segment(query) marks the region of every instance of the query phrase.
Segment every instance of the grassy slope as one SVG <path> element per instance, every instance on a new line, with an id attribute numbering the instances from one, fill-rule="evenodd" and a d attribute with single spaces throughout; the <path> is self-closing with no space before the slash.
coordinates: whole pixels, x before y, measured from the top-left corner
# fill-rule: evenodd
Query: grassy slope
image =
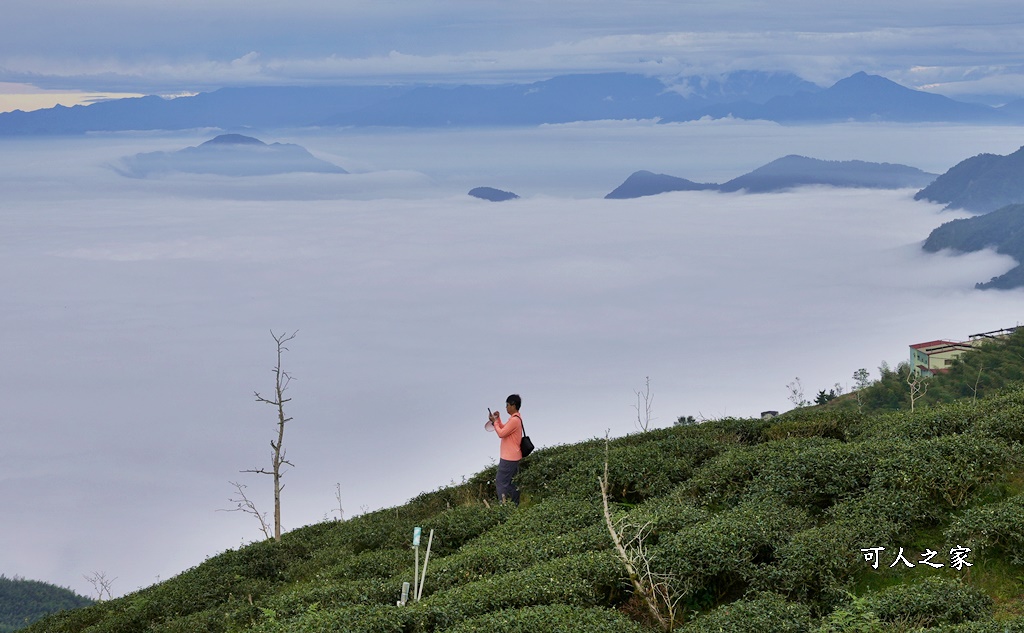
<path id="1" fill-rule="evenodd" d="M 607 453 L 616 518 L 650 530 L 646 542 L 653 569 L 668 576 L 687 618 L 682 631 L 873 631 L 877 630 L 1024 631 L 1024 450 L 1024 387 L 1009 387 L 978 400 L 968 399 L 909 412 L 864 413 L 824 408 L 801 409 L 770 421 L 728 419 L 628 436 L 611 441 Z M 598 482 L 606 456 L 604 439 L 539 450 L 526 461 L 519 479 L 525 500 L 519 509 L 483 503 L 494 496 L 491 468 L 461 484 L 421 495 L 403 506 L 293 530 L 279 543 L 265 542 L 222 553 L 172 579 L 119 599 L 53 616 L 28 628 L 27 632 L 254 631 L 265 633 L 331 631 L 428 632 L 509 631 L 586 631 L 631 632 L 648 630 L 640 603 L 632 597 L 603 522 Z M 423 601 L 404 608 L 395 607 L 404 580 L 413 580 L 412 527 L 436 530 Z M 890 566 L 900 546 L 913 564 L 930 548 L 944 568 Z M 949 566 L 949 549 L 958 545 L 971 547 L 970 566 L 958 571 Z M 887 547 L 877 571 L 865 562 L 860 548 Z"/>

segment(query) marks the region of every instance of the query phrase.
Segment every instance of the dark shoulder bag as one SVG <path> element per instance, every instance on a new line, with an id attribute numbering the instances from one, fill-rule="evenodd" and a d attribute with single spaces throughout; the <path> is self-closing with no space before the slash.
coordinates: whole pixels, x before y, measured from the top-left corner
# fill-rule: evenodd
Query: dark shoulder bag
<path id="1" fill-rule="evenodd" d="M 535 448 L 533 443 L 530 439 L 525 433 L 525 427 L 522 422 L 522 418 L 520 417 L 521 426 L 523 433 L 520 446 L 521 452 L 523 458 L 527 457 Z"/>

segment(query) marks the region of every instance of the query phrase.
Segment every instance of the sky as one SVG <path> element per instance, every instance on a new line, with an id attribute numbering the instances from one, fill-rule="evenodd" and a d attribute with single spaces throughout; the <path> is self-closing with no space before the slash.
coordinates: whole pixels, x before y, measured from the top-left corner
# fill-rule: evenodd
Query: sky
<path id="1" fill-rule="evenodd" d="M 171 3 L 148 0 L 6 0 L 0 28 L 0 109 L 29 108 L 48 102 L 73 103 L 118 94 L 186 95 L 236 85 L 315 85 L 345 83 L 494 83 L 537 80 L 572 72 L 628 71 L 670 79 L 682 75 L 712 75 L 735 70 L 788 71 L 825 86 L 858 71 L 880 74 L 900 83 L 957 97 L 998 103 L 1024 96 L 1024 19 L 1015 0 L 906 0 L 824 4 L 810 0 L 690 0 L 686 1 L 636 0 L 434 0 L 426 3 L 407 0 L 183 0 Z"/>
<path id="2" fill-rule="evenodd" d="M 282 499 L 285 530 L 338 517 L 337 487 L 345 517 L 396 504 L 489 468 L 497 458 L 497 439 L 482 429 L 486 413 L 518 391 L 529 433 L 540 447 L 636 432 L 636 393 L 649 377 L 655 427 L 669 426 L 680 415 L 708 419 L 790 409 L 787 386 L 798 377 L 808 396 L 837 384 L 848 390 L 854 370 L 902 362 L 911 343 L 1017 326 L 1024 311 L 1024 293 L 973 290 L 974 284 L 1011 269 L 1013 260 L 993 253 L 924 255 L 919 246 L 932 228 L 964 214 L 912 200 L 913 192 L 811 188 L 778 194 L 677 193 L 634 200 L 602 199 L 637 166 L 719 181 L 786 153 L 905 162 L 934 170 L 980 151 L 1012 152 L 1016 127 L 849 125 L 803 127 L 725 121 L 663 125 L 605 122 L 466 132 L 380 131 L 264 136 L 263 141 L 297 142 L 354 173 L 281 176 L 255 179 L 186 175 L 131 180 L 109 168 L 125 155 L 197 145 L 209 132 L 4 140 L 0 154 L 0 297 L 0 342 L 5 409 L 0 485 L 8 547 L 0 551 L 0 573 L 53 582 L 91 596 L 85 576 L 103 573 L 117 596 L 175 575 L 210 556 L 261 537 L 254 518 L 226 511 L 238 481 L 263 512 L 272 510 L 270 478 L 238 472 L 268 466 L 276 416 L 252 394 L 272 390 L 275 347 L 270 333 L 298 332 L 283 360 L 292 381 L 285 444 L 291 462 Z M 523 198 L 497 205 L 467 197 L 470 185 L 511 188 Z"/>

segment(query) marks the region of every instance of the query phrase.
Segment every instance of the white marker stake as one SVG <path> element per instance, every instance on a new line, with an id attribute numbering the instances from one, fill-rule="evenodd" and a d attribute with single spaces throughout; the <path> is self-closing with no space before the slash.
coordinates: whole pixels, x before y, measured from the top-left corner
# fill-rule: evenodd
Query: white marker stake
<path id="1" fill-rule="evenodd" d="M 419 546 L 421 534 L 421 527 L 414 527 L 413 544 L 415 551 L 414 589 L 413 592 L 414 597 L 418 595 L 419 559 Z"/>
<path id="2" fill-rule="evenodd" d="M 428 543 L 425 555 L 422 576 L 419 583 L 418 591 L 416 595 L 416 601 L 418 602 L 421 598 L 425 581 L 425 579 L 434 532 L 432 528 L 428 538 Z"/>

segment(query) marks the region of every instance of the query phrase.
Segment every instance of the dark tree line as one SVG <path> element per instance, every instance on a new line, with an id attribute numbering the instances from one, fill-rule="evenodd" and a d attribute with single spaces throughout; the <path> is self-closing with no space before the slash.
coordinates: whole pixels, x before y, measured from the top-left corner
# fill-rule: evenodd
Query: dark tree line
<path id="1" fill-rule="evenodd" d="M 92 604 L 94 600 L 75 594 L 73 591 L 43 582 L 12 578 L 0 575 L 0 633 L 11 633 L 23 628 L 27 625 L 55 612 L 83 607 Z"/>

